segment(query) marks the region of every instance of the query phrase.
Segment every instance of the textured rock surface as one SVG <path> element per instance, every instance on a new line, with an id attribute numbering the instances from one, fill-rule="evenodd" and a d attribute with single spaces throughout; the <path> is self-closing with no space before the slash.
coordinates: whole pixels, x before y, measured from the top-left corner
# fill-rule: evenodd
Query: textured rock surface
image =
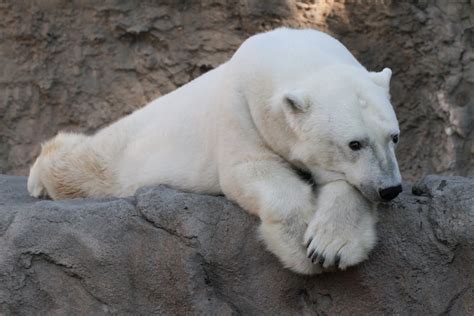
<path id="1" fill-rule="evenodd" d="M 258 221 L 224 198 L 182 193 L 163 187 L 143 188 L 133 197 L 126 199 L 47 201 L 27 197 L 25 177 L 0 176 L 0 314 L 127 314 L 212 314 L 216 315 L 239 314 L 335 314 L 470 315 L 474 314 L 474 180 L 460 177 L 428 177 L 413 187 L 415 195 L 404 193 L 390 205 L 380 207 L 379 243 L 368 261 L 355 268 L 314 277 L 298 276 L 282 268 L 275 258 L 257 241 L 255 232 Z"/>
<path id="2" fill-rule="evenodd" d="M 318 28 L 334 34 L 370 69 L 378 70 L 385 66 L 393 68 L 392 98 L 401 122 L 402 140 L 399 150 L 401 168 L 406 179 L 413 179 L 428 173 L 474 175 L 474 61 L 474 9 L 472 1 L 374 1 L 370 6 L 364 1 L 347 1 L 319 0 L 297 2 L 280 0 L 268 1 L 248 0 L 228 1 L 141 1 L 19 1 L 0 1 L 0 164 L 0 172 L 26 175 L 30 164 L 39 151 L 39 143 L 51 137 L 60 129 L 92 132 L 143 105 L 147 102 L 180 86 L 226 60 L 245 38 L 254 33 L 283 25 Z"/>

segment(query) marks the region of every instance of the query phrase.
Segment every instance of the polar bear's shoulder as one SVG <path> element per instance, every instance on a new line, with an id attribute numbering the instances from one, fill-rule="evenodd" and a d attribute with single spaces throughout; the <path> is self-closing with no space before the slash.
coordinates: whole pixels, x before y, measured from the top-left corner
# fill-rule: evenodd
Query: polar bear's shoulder
<path id="1" fill-rule="evenodd" d="M 311 29 L 298 29 L 280 28 L 275 30 L 255 35 L 246 40 L 237 51 L 234 55 L 231 61 L 238 64 L 240 68 L 247 63 L 249 69 L 267 69 L 264 71 L 273 73 L 274 71 L 287 73 L 296 72 L 300 74 L 306 70 L 311 71 L 327 65 L 336 64 L 346 64 L 361 67 L 361 65 L 343 44 L 336 39 L 325 33 Z"/>
<path id="2" fill-rule="evenodd" d="M 323 32 L 313 29 L 294 29 L 283 27 L 266 32 L 257 34 L 248 38 L 244 43 L 250 45 L 278 45 L 278 43 L 282 43 L 286 44 L 285 47 L 294 48 L 305 47 L 309 45 L 318 43 L 321 44 L 329 44 L 333 45 L 336 44 L 342 45 L 338 40 Z"/>
<path id="3" fill-rule="evenodd" d="M 325 54 L 333 56 L 338 56 L 342 58 L 348 58 L 352 61 L 357 62 L 345 46 L 335 38 L 323 32 L 312 29 L 301 29 L 280 28 L 264 33 L 258 34 L 251 37 L 244 42 L 239 50 L 245 51 L 248 50 L 254 53 L 259 52 L 273 55 L 286 54 L 291 58 L 291 53 L 296 54 L 300 54 L 304 53 L 307 56 Z"/>

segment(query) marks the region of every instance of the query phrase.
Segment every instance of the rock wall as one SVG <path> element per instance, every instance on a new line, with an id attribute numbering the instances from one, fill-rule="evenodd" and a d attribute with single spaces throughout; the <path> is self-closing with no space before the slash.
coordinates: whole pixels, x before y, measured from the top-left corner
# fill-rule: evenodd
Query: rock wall
<path id="1" fill-rule="evenodd" d="M 379 70 L 386 66 L 393 68 L 392 97 L 402 127 L 402 137 L 399 149 L 399 160 L 404 177 L 411 180 L 428 173 L 474 175 L 473 143 L 474 109 L 474 6 L 470 1 L 372 1 L 370 6 L 364 1 L 313 0 L 300 2 L 279 0 L 267 1 L 249 0 L 229 1 L 80 1 L 66 2 L 57 0 L 19 1 L 0 1 L 0 173 L 27 174 L 29 166 L 39 151 L 39 143 L 51 137 L 59 130 L 72 130 L 90 133 L 191 80 L 228 59 L 241 42 L 250 35 L 282 25 L 318 28 L 337 36 L 370 70 Z"/>
<path id="2" fill-rule="evenodd" d="M 164 187 L 141 188 L 134 196 L 127 199 L 78 199 L 66 201 L 37 200 L 28 196 L 25 177 L 0 176 L 0 315 L 68 315 L 82 314 L 234 315 L 474 315 L 474 180 L 460 177 L 428 177 L 414 186 L 412 195 L 408 187 L 393 203 L 380 207 L 379 242 L 367 261 L 346 271 L 310 277 L 301 276 L 284 269 L 274 256 L 267 252 L 256 236 L 257 219 L 224 198 L 178 192 Z"/>

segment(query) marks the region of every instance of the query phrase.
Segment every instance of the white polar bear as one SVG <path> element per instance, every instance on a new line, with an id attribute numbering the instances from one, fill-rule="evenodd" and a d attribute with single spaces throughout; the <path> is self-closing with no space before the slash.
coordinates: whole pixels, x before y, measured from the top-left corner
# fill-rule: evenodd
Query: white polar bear
<path id="1" fill-rule="evenodd" d="M 162 97 L 91 136 L 61 133 L 42 146 L 42 152 L 31 169 L 27 189 L 34 196 L 48 195 L 54 199 L 79 197 L 128 196 L 144 185 L 163 184 L 185 191 L 212 194 L 224 193 L 227 197 L 261 219 L 260 234 L 269 250 L 275 254 L 285 266 L 299 273 L 313 274 L 335 265 L 342 269 L 363 261 L 375 244 L 375 203 L 396 197 L 401 190 L 401 179 L 394 152 L 399 132 L 397 120 L 389 99 L 390 69 L 378 73 L 368 72 L 341 43 L 326 34 L 313 30 L 295 30 L 283 28 L 253 36 L 245 41 L 229 61 L 169 94 Z M 301 177 L 301 172 L 310 174 L 315 182 L 315 186 Z"/>

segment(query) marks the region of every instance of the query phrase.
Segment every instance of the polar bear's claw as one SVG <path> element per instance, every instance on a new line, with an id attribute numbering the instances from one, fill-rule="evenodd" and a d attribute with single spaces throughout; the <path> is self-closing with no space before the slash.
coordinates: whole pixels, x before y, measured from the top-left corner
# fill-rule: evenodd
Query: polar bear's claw
<path id="1" fill-rule="evenodd" d="M 326 257 L 313 249 L 311 251 L 310 249 L 310 254 L 308 256 L 311 260 L 313 264 L 318 264 L 322 267 L 325 267 Z M 340 256 L 334 260 L 334 266 L 338 267 L 339 266 Z M 331 265 L 333 264 L 328 264 Z"/>
<path id="2" fill-rule="evenodd" d="M 325 260 L 326 260 L 324 256 L 323 255 L 319 255 L 319 257 L 318 262 L 320 266 L 324 266 Z"/>
<path id="3" fill-rule="evenodd" d="M 339 267 L 340 262 L 341 258 L 342 257 L 338 254 L 339 255 L 336 255 L 335 259 L 334 266 Z"/>

